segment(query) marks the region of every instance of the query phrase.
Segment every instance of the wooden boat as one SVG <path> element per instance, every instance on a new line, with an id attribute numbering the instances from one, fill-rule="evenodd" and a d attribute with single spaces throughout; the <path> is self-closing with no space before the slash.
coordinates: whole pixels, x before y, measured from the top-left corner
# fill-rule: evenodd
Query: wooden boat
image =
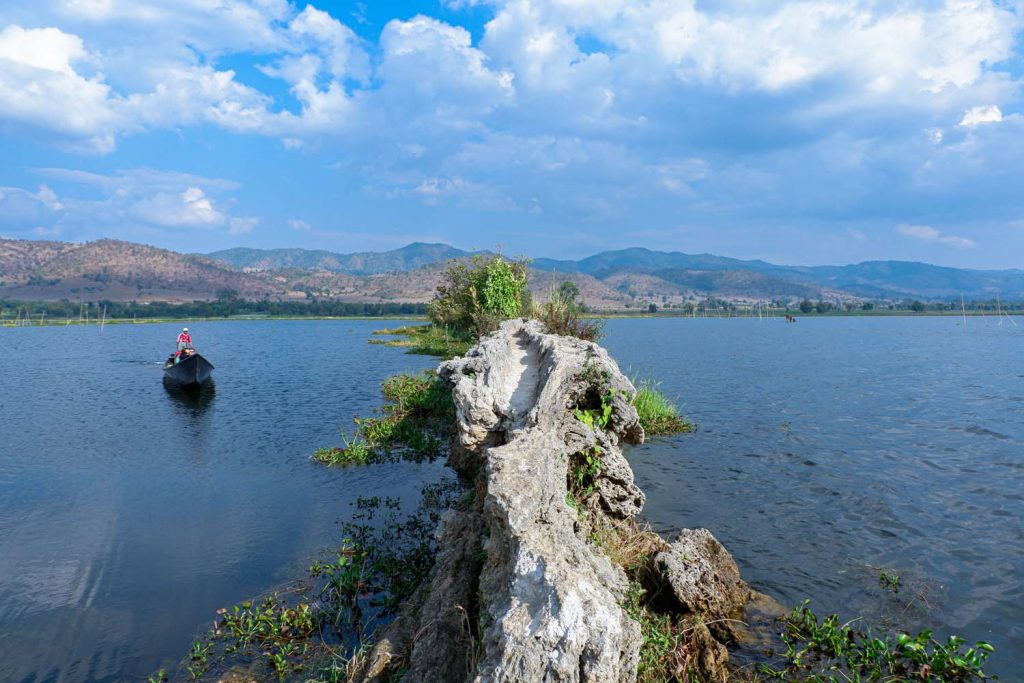
<path id="1" fill-rule="evenodd" d="M 165 380 L 184 387 L 200 385 L 210 379 L 214 366 L 197 352 L 186 356 L 182 356 L 180 361 L 175 364 L 173 355 L 164 364 L 164 376 Z"/>

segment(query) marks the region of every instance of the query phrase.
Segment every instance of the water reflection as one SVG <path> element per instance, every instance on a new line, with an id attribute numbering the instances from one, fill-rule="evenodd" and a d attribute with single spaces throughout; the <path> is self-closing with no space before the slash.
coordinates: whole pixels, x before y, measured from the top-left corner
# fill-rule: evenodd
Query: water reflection
<path id="1" fill-rule="evenodd" d="M 201 385 L 185 387 L 170 381 L 165 378 L 163 382 L 165 390 L 179 414 L 194 417 L 199 417 L 210 407 L 216 394 L 215 381 L 211 379 Z"/>

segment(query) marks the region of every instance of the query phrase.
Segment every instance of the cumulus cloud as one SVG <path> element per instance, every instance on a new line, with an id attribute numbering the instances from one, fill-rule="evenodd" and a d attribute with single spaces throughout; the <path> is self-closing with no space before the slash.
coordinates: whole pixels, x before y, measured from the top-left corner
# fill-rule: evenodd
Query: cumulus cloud
<path id="1" fill-rule="evenodd" d="M 60 23 L 75 20 L 75 30 L 8 25 L 0 35 L 0 110 L 0 117 L 63 135 L 81 148 L 108 153 L 120 136 L 147 129 L 212 124 L 234 131 L 279 136 L 292 146 L 307 136 L 358 134 L 383 115 L 405 129 L 426 125 L 470 129 L 495 126 L 494 115 L 508 110 L 510 119 L 529 120 L 532 135 L 569 125 L 578 133 L 602 128 L 634 134 L 657 108 L 680 106 L 694 88 L 775 95 L 821 82 L 830 84 L 814 102 L 801 102 L 793 117 L 828 116 L 885 99 L 887 106 L 950 107 L 963 100 L 957 93 L 976 89 L 1005 97 L 1014 87 L 990 68 L 1010 56 L 1022 17 L 1011 8 L 983 0 L 950 0 L 942 7 L 916 2 L 887 7 L 865 0 L 835 0 L 823 3 L 787 2 L 767 7 L 723 3 L 706 9 L 691 1 L 619 0 L 585 3 L 574 0 L 496 0 L 478 45 L 467 29 L 422 15 L 387 23 L 376 45 L 363 41 L 342 20 L 313 5 L 298 6 L 285 0 L 183 1 L 172 5 L 154 0 L 60 0 L 54 10 L 36 9 L 35 17 Z M 215 65 L 223 55 L 268 55 L 256 67 L 287 85 L 299 108 Z M 964 116 L 965 126 L 992 112 L 970 113 Z"/>
<path id="2" fill-rule="evenodd" d="M 250 232 L 260 221 L 259 217 L 235 215 L 233 198 L 229 194 L 239 187 L 233 181 L 151 169 L 135 169 L 112 174 L 100 174 L 72 169 L 46 168 L 35 171 L 63 189 L 60 194 L 48 185 L 42 185 L 34 192 L 18 188 L 0 188 L 0 226 L 24 232 L 46 230 L 45 234 L 73 239 L 113 236 L 125 231 L 126 238 L 138 229 L 177 232 L 184 230 L 198 230 L 235 234 Z M 107 232 L 94 234 L 98 228 Z"/>
<path id="3" fill-rule="evenodd" d="M 999 122 L 1003 120 L 1003 116 L 999 107 L 995 105 L 988 105 L 986 106 L 976 106 L 971 108 L 966 111 L 958 125 L 962 127 L 972 128 L 982 124 Z"/>
<path id="4" fill-rule="evenodd" d="M 81 38 L 55 28 L 27 29 L 15 25 L 4 28 L 0 33 L 0 118 L 35 129 L 49 130 L 71 146 L 91 151 L 108 152 L 113 148 L 119 121 L 109 106 L 111 94 L 109 87 L 98 76 L 86 77 L 75 71 L 75 65 L 88 57 Z"/>
<path id="5" fill-rule="evenodd" d="M 931 226 L 923 225 L 900 224 L 896 226 L 896 231 L 901 235 L 925 242 L 936 243 L 959 249 L 974 249 L 978 245 L 973 241 L 963 237 L 951 235 L 944 235 Z"/>
<path id="6" fill-rule="evenodd" d="M 224 225 L 225 215 L 213 207 L 213 203 L 203 190 L 197 187 L 188 187 L 179 193 L 160 192 L 144 197 L 131 206 L 130 215 L 152 225 L 171 227 L 207 227 Z"/>
<path id="7" fill-rule="evenodd" d="M 0 187 L 0 226 L 12 231 L 19 231 L 42 228 L 51 224 L 58 219 L 64 207 L 55 192 L 43 184 L 36 192 L 14 187 Z"/>
<path id="8" fill-rule="evenodd" d="M 864 0 L 699 3 L 692 0 L 448 0 L 447 21 L 425 15 L 403 16 L 371 31 L 322 4 L 276 0 L 133 0 L 56 0 L 6 8 L 0 26 L 0 130 L 81 151 L 112 153 L 127 136 L 192 128 L 273 137 L 299 160 L 317 155 L 367 194 L 427 205 L 531 213 L 551 222 L 648 223 L 683 214 L 728 225 L 763 216 L 823 222 L 860 219 L 887 227 L 908 219 L 918 227 L 957 221 L 971 201 L 989 218 L 1010 202 L 1007 182 L 1021 171 L 1021 77 L 1008 67 L 1024 17 L 1020 5 L 989 0 L 915 0 L 890 4 Z M 177 225 L 218 231 L 252 229 L 225 189 L 196 180 L 149 183 L 142 192 L 114 174 L 88 180 L 104 198 L 91 208 L 110 221 L 136 220 L 160 230 Z M 969 249 L 968 238 L 940 234 L 916 240 Z M 458 12 L 473 6 L 471 20 L 487 15 L 483 26 L 461 27 Z M 191 187 L 204 193 L 190 201 L 184 196 Z"/>

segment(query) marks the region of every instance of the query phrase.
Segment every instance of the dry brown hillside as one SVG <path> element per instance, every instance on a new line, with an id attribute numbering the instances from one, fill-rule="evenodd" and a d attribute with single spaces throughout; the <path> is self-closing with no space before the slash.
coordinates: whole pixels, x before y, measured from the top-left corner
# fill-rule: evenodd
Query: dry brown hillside
<path id="1" fill-rule="evenodd" d="M 178 302 L 215 299 L 230 292 L 247 299 L 304 300 L 311 297 L 352 302 L 428 302 L 451 261 L 441 261 L 412 270 L 366 275 L 359 275 L 295 268 L 250 273 L 200 255 L 184 254 L 140 244 L 106 239 L 81 244 L 0 239 L 0 297 L 19 300 L 124 301 L 161 301 Z M 551 290 L 567 279 L 579 286 L 581 300 L 594 309 L 618 309 L 679 302 L 685 289 L 649 274 L 614 275 L 603 281 L 587 274 L 530 271 L 529 285 L 537 301 L 546 301 Z"/>
<path id="2" fill-rule="evenodd" d="M 17 299 L 126 300 L 190 300 L 215 298 L 220 291 L 231 290 L 247 297 L 277 296 L 284 288 L 265 277 L 237 272 L 203 257 L 184 255 L 150 246 L 113 240 L 101 240 L 80 244 L 8 240 L 0 240 L 0 295 Z"/>

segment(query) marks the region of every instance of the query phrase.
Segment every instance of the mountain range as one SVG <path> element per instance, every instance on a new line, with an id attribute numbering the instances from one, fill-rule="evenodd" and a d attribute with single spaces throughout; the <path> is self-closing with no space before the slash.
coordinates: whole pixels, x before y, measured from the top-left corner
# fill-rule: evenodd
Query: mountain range
<path id="1" fill-rule="evenodd" d="M 206 254 L 184 254 L 140 244 L 113 240 L 99 240 L 82 244 L 0 239 L 0 296 L 16 300 L 129 301 L 188 301 L 230 296 L 292 300 L 323 298 L 360 302 L 421 302 L 430 300 L 448 262 L 485 252 L 469 252 L 444 244 L 414 243 L 396 250 L 381 252 L 338 253 L 320 250 L 235 248 Z M 703 254 L 689 254 L 634 248 L 599 253 L 581 260 L 535 259 L 530 262 L 530 287 L 541 300 L 561 281 L 573 280 L 590 306 L 602 309 L 644 308 L 651 303 L 669 307 L 710 296 L 743 300 L 824 298 L 829 300 L 876 299 L 989 299 L 999 296 L 1010 301 L 1024 299 L 1024 270 L 971 270 L 900 261 L 873 261 L 843 266 L 789 266 Z"/>
<path id="2" fill-rule="evenodd" d="M 530 268 L 545 273 L 582 274 L 613 283 L 619 290 L 634 284 L 650 287 L 666 282 L 671 290 L 687 290 L 725 296 L 812 296 L 831 291 L 864 298 L 946 298 L 955 297 L 988 298 L 998 294 L 1012 298 L 1024 296 L 1024 269 L 982 270 L 962 269 L 905 261 L 870 261 L 844 266 L 796 266 L 776 265 L 760 260 L 742 260 L 714 255 L 656 251 L 644 247 L 602 252 L 580 260 L 531 259 Z M 414 243 L 393 251 L 344 254 L 315 250 L 293 249 L 232 249 L 210 253 L 209 257 L 240 268 L 268 270 L 295 267 L 362 275 L 411 270 L 441 261 L 485 252 L 468 252 L 443 244 Z"/>

